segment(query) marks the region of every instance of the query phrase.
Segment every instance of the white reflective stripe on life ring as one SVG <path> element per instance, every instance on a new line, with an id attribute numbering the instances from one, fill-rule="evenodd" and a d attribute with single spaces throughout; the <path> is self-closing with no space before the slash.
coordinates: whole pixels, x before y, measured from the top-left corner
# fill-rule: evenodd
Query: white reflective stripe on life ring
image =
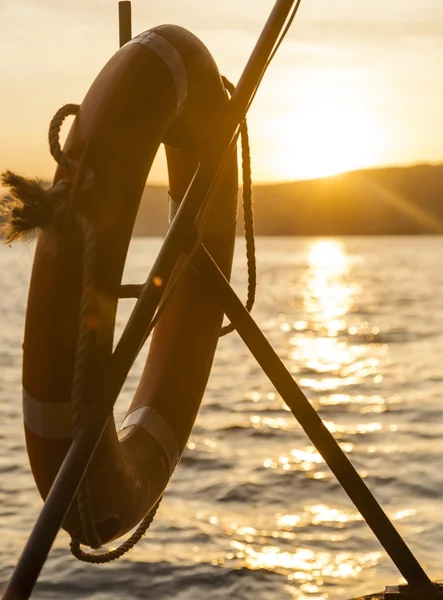
<path id="1" fill-rule="evenodd" d="M 170 474 L 172 474 L 178 464 L 180 455 L 179 444 L 174 432 L 166 420 L 159 414 L 157 410 L 149 406 L 145 406 L 136 409 L 126 416 L 118 432 L 118 439 L 122 440 L 132 433 L 137 428 L 141 428 L 148 432 L 157 442 L 164 451 L 168 459 Z"/>
<path id="2" fill-rule="evenodd" d="M 23 388 L 23 406 L 24 422 L 27 428 L 35 434 L 46 439 L 60 439 L 72 437 L 72 402 L 52 403 L 44 403 L 36 399 Z"/>
<path id="3" fill-rule="evenodd" d="M 178 107 L 178 113 L 182 109 L 188 94 L 188 78 L 185 64 L 180 54 L 174 46 L 166 39 L 154 31 L 149 31 L 141 34 L 130 40 L 124 47 L 134 44 L 142 44 L 148 47 L 158 55 L 168 67 L 171 73 L 175 83 L 177 93 Z"/>

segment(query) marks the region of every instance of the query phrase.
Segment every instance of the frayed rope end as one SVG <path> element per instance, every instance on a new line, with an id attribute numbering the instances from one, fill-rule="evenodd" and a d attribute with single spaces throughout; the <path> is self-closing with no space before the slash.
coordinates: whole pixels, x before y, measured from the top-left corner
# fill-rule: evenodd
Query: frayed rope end
<path id="1" fill-rule="evenodd" d="M 39 228 L 43 228 L 53 221 L 55 200 L 60 197 L 60 189 L 55 188 L 45 189 L 41 180 L 37 179 L 29 179 L 13 173 L 7 170 L 1 177 L 1 183 L 10 189 L 10 194 L 0 199 L 0 216 L 5 222 L 1 227 L 0 231 L 6 243 L 11 243 L 20 239 L 29 238 Z"/>

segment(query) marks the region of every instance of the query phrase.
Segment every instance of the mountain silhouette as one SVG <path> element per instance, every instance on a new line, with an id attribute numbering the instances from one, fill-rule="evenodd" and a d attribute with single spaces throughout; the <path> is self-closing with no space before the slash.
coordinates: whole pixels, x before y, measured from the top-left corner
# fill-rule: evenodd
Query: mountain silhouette
<path id="1" fill-rule="evenodd" d="M 359 235 L 382 234 L 430 234 L 443 233 L 443 165 L 417 165 L 410 167 L 397 167 L 366 169 L 313 180 L 255 186 L 253 192 L 256 235 Z M 133 235 L 165 235 L 168 219 L 168 200 L 166 187 L 148 186 L 144 193 Z M 242 232 L 242 215 L 239 214 L 238 233 Z"/>

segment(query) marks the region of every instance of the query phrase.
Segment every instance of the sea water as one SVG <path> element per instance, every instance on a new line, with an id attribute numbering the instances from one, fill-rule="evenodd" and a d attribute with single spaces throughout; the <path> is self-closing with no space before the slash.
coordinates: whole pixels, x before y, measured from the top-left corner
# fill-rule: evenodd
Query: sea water
<path id="1" fill-rule="evenodd" d="M 134 550 L 118 562 L 103 566 L 90 566 L 77 562 L 68 551 L 69 536 L 60 532 L 33 595 L 37 598 L 112 600 L 116 599 L 233 600 L 342 600 L 401 582 L 399 573 L 236 333 L 220 340 L 210 380 L 188 447 L 175 473 L 151 529 Z M 281 358 L 430 576 L 442 578 L 443 497 L 443 237 L 351 238 L 261 238 L 257 240 L 258 290 L 253 316 Z M 33 244 L 0 247 L 0 582 L 8 581 L 42 505 L 27 462 L 22 423 L 21 394 L 22 343 L 27 291 L 34 248 Z M 133 240 L 124 282 L 137 283 L 144 281 L 161 240 L 139 238 Z M 127 381 L 115 412 L 117 423 L 121 420 L 137 386 L 145 357 L 141 355 Z M 246 273 L 242 241 L 238 240 L 233 285 L 242 298 L 246 296 Z M 121 331 L 134 303 L 125 299 L 119 308 L 117 332 Z"/>

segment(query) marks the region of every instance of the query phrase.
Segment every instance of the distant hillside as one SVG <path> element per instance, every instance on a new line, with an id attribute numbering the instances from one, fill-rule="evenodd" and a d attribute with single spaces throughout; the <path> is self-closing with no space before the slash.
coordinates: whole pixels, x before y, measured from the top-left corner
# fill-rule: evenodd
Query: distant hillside
<path id="1" fill-rule="evenodd" d="M 321 179 L 270 185 L 257 185 L 254 189 L 254 207 L 257 235 L 317 235 L 420 234 L 443 233 L 443 165 L 419 165 L 410 167 L 367 169 Z M 167 188 L 148 186 L 143 197 L 135 229 L 133 235 L 165 235 L 168 218 Z M 238 232 L 243 231 L 240 217 Z"/>

